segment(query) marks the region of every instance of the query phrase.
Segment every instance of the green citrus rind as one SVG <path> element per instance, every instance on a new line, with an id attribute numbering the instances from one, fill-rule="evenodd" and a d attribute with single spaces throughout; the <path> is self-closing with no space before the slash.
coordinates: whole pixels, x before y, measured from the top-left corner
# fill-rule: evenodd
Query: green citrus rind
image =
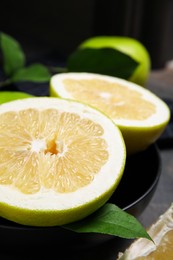
<path id="1" fill-rule="evenodd" d="M 123 170 L 122 170 L 116 183 L 111 188 L 110 186 L 110 190 L 103 194 L 101 196 L 94 200 L 81 206 L 68 209 L 64 210 L 34 210 L 17 207 L 4 203 L 0 202 L 0 216 L 11 221 L 15 222 L 19 224 L 31 226 L 38 226 L 42 227 L 47 226 L 59 226 L 78 221 L 88 216 L 93 213 L 107 202 L 117 187 L 121 179 L 123 172 Z"/>
<path id="2" fill-rule="evenodd" d="M 33 97 L 33 95 L 23 92 L 17 91 L 0 91 L 0 104 L 1 104 L 11 101 L 15 100 L 20 99 L 26 98 Z"/>

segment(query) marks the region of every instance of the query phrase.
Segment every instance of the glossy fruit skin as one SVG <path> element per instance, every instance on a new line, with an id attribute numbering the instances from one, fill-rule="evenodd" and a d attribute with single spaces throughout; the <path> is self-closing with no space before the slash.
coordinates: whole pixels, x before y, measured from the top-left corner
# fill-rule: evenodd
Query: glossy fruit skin
<path id="1" fill-rule="evenodd" d="M 139 63 L 139 65 L 136 69 L 133 74 L 128 80 L 144 87 L 146 87 L 147 82 L 149 75 L 151 67 L 151 59 L 148 51 L 142 43 L 137 40 L 133 38 L 120 36 L 95 36 L 97 37 L 93 37 L 86 40 L 80 44 L 79 48 L 102 48 L 107 47 L 114 48 L 128 55 Z"/>
<path id="2" fill-rule="evenodd" d="M 126 143 L 127 150 L 127 154 L 130 155 L 138 153 L 143 151 L 147 149 L 151 144 L 155 143 L 164 131 L 168 123 L 169 119 L 163 123 L 156 126 L 150 127 L 137 127 L 133 126 L 129 127 L 120 125 L 119 127 L 123 135 L 125 143 Z"/>

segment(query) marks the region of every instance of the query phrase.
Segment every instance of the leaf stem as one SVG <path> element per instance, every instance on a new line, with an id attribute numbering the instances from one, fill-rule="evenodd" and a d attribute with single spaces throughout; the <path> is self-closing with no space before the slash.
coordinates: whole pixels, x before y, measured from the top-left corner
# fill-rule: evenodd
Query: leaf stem
<path id="1" fill-rule="evenodd" d="M 61 73 L 66 72 L 69 70 L 65 67 L 58 67 L 52 66 L 49 68 L 52 73 Z"/>
<path id="2" fill-rule="evenodd" d="M 12 80 L 11 79 L 7 79 L 1 82 L 0 83 L 0 87 L 3 87 L 11 84 L 12 82 Z"/>

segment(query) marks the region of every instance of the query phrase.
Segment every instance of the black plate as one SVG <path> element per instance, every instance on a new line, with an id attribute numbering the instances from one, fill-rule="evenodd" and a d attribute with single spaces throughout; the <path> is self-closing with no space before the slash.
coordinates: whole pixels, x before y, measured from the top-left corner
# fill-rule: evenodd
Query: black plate
<path id="1" fill-rule="evenodd" d="M 127 158 L 126 167 L 121 181 L 117 189 L 114 193 L 109 202 L 113 203 L 125 210 L 136 217 L 140 215 L 146 207 L 151 199 L 157 186 L 160 175 L 160 169 L 161 167 L 159 151 L 156 145 L 151 145 L 147 150 Z M 80 248 L 95 245 L 111 238 L 111 236 L 98 234 L 79 234 L 60 227 L 30 227 L 17 224 L 4 219 L 0 217 L 0 240 L 1 248 L 14 248 L 35 247 L 37 248 L 46 246 L 46 248 L 50 246 L 62 248 L 65 244 L 65 247 L 76 247 Z"/>

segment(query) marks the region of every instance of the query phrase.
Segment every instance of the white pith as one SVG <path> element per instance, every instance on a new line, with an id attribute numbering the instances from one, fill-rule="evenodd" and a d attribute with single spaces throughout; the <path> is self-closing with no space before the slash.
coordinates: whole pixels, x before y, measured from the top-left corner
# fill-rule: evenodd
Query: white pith
<path id="1" fill-rule="evenodd" d="M 99 173 L 94 177 L 94 181 L 90 184 L 74 192 L 66 193 L 59 193 L 43 188 L 36 194 L 26 195 L 15 189 L 10 186 L 0 185 L 0 201 L 14 206 L 29 209 L 52 210 L 61 210 L 76 207 L 94 200 L 110 189 L 116 182 L 116 180 L 120 178 L 121 170 L 124 164 L 125 158 L 125 149 L 121 134 L 118 128 L 116 128 L 112 121 L 99 112 L 89 107 L 79 103 L 53 98 L 44 97 L 42 98 L 30 98 L 26 100 L 19 100 L 7 103 L 0 106 L 0 114 L 10 111 L 18 111 L 29 108 L 34 108 L 41 110 L 49 108 L 53 108 L 62 111 L 78 113 L 81 118 L 88 118 L 100 124 L 104 129 L 104 133 L 103 137 L 106 141 L 108 145 L 109 158 L 108 162 L 104 165 Z M 44 140 L 35 140 L 32 144 L 32 149 L 38 152 L 45 147 Z"/>
<path id="2" fill-rule="evenodd" d="M 164 102 L 154 94 L 150 91 L 134 83 L 127 81 L 123 79 L 113 77 L 105 75 L 101 75 L 90 73 L 61 73 L 63 74 L 59 74 L 52 76 L 50 83 L 50 84 L 58 95 L 61 97 L 66 98 L 73 99 L 73 98 L 69 92 L 65 89 L 63 84 L 63 80 L 69 78 L 78 80 L 87 79 L 98 79 L 107 80 L 108 82 L 117 83 L 126 86 L 131 89 L 140 92 L 141 95 L 142 93 L 142 97 L 148 101 L 151 101 L 151 103 L 155 104 L 156 108 L 156 113 L 151 116 L 145 120 L 137 120 L 117 119 L 113 119 L 116 124 L 122 126 L 146 127 L 159 125 L 169 120 L 169 112 L 168 108 Z M 106 99 L 108 97 L 108 93 L 103 93 L 103 95 Z"/>

